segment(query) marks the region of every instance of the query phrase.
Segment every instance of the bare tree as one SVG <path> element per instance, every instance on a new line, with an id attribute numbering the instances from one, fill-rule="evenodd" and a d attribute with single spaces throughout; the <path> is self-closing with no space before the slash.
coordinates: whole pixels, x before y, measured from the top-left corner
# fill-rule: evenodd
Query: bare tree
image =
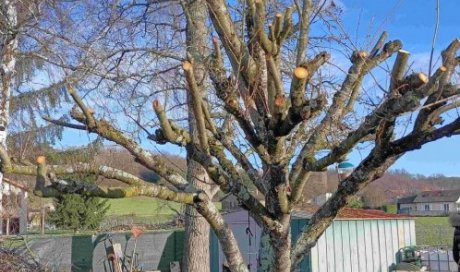
<path id="1" fill-rule="evenodd" d="M 442 53 L 442 63 L 431 76 L 408 70 L 409 52 L 402 49 L 402 42 L 398 40 L 385 42 L 388 33 L 383 33 L 369 51 L 355 49 L 350 55 L 351 65 L 340 83 L 329 84 L 321 75 L 330 60 L 330 53 L 308 50 L 312 44 L 309 34 L 310 25 L 321 12 L 321 7 L 312 1 L 306 0 L 271 16 L 269 10 L 278 7 L 259 0 L 247 0 L 240 17 L 224 0 L 206 0 L 207 13 L 187 3 L 183 4 L 188 31 L 188 55 L 180 57 L 188 99 L 189 125 L 168 118 L 164 107 L 158 99 L 152 102 L 160 128 L 148 137 L 159 144 L 172 144 L 185 148 L 189 160 L 193 160 L 201 174 L 191 171 L 187 180 L 159 156 L 150 152 L 96 110 L 94 101 L 80 95 L 83 90 L 74 90 L 72 81 L 67 88 L 75 104 L 70 114 L 74 122 L 46 118 L 51 123 L 96 134 L 125 148 L 144 166 L 154 171 L 173 187 L 152 184 L 125 172 L 105 166 L 82 164 L 72 165 L 47 165 L 44 157 L 37 158 L 38 168 L 13 164 L 3 148 L 0 153 L 4 172 L 37 176 L 35 193 L 44 196 L 54 196 L 63 192 L 83 192 L 101 197 L 129 197 L 143 195 L 191 205 L 209 224 L 218 237 L 231 271 L 248 271 L 233 233 L 211 201 L 212 193 L 194 182 L 196 178 L 218 186 L 223 193 L 235 195 L 262 228 L 269 241 L 262 251 L 260 271 L 293 271 L 320 236 L 358 191 L 380 176 L 401 156 L 430 142 L 460 134 L 460 117 L 453 114 L 460 104 L 458 98 L 460 90 L 454 76 L 459 60 L 457 53 L 460 46 L 460 40 L 456 39 Z M 298 201 L 312 171 L 320 171 L 340 161 L 361 142 L 369 142 L 371 150 L 350 175 L 339 183 L 337 191 L 315 214 L 295 244 L 291 245 L 290 228 L 291 212 Z M 381 86 L 381 95 L 373 98 L 365 114 L 354 114 L 364 108 L 358 103 L 363 97 L 363 81 L 393 55 L 397 55 L 388 75 L 389 86 Z M 58 176 L 69 172 L 87 172 L 120 180 L 130 186 L 122 188 L 109 188 L 60 180 Z M 209 16 L 217 36 L 209 40 L 213 45 L 212 55 L 202 48 L 205 32 L 200 25 L 204 21 L 197 16 Z M 265 197 L 264 204 L 255 198 L 245 184 L 236 163 L 244 169 L 252 183 Z M 218 101 L 211 103 L 213 96 L 205 92 L 203 66 L 207 68 Z M 409 114 L 415 116 L 414 125 L 400 132 L 399 122 Z"/>

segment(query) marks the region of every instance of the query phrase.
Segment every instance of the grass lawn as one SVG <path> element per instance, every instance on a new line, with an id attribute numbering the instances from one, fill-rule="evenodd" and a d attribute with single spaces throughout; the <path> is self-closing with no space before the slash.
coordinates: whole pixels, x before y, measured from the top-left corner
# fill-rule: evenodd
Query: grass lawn
<path id="1" fill-rule="evenodd" d="M 176 214 L 175 210 L 180 212 L 181 208 L 181 205 L 177 203 L 169 202 L 147 197 L 136 197 L 132 198 L 112 199 L 107 200 L 109 205 L 110 203 L 110 208 L 106 216 L 121 216 L 125 215 L 146 216 L 151 216 L 172 215 Z"/>
<path id="2" fill-rule="evenodd" d="M 441 245 L 445 245 L 450 247 L 452 243 L 453 235 L 453 229 L 450 225 L 448 221 L 448 217 L 416 217 L 415 222 L 417 245 L 434 245 L 432 246 Z"/>
<path id="3" fill-rule="evenodd" d="M 171 220 L 182 209 L 182 205 L 175 203 L 152 198 L 146 197 L 136 197 L 132 198 L 112 199 L 107 200 L 110 207 L 104 220 L 100 226 L 109 228 L 115 226 L 137 224 L 160 224 Z"/>

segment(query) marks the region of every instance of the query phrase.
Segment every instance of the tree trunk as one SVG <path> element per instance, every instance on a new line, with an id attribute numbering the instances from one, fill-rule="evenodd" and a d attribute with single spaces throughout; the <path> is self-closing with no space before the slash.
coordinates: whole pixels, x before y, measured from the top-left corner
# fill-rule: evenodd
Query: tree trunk
<path id="1" fill-rule="evenodd" d="M 7 128 L 9 123 L 9 109 L 16 62 L 15 54 L 18 47 L 18 41 L 16 36 L 17 24 L 17 12 L 15 7 L 13 4 L 14 1 L 4 0 L 0 3 L 0 13 L 3 14 L 1 20 L 3 20 L 2 24 L 6 27 L 0 31 L 0 89 L 0 144 L 5 150 L 6 148 Z M 3 173 L 0 171 L 0 235 L 2 234 L 3 226 L 3 209 L 2 205 L 3 193 L 2 189 L 3 187 Z"/>
<path id="2" fill-rule="evenodd" d="M 184 254 L 182 264 L 182 271 L 195 272 L 210 272 L 210 267 L 209 238 L 210 226 L 203 216 L 198 213 L 195 208 L 187 205 L 185 217 L 185 237 Z M 202 0 L 192 0 L 185 3 L 184 8 L 187 19 L 187 28 L 186 32 L 187 42 L 187 54 L 193 58 L 193 67 L 200 94 L 205 97 L 206 91 L 205 81 L 204 79 L 206 75 L 203 60 L 206 52 L 208 33 L 206 24 L 207 12 L 206 2 Z M 187 160 L 188 165 L 187 180 L 197 188 L 204 191 L 212 198 L 208 175 L 202 166 L 188 157 Z M 197 123 L 192 109 L 190 96 L 189 93 L 187 97 L 189 108 L 189 128 L 192 141 L 199 146 L 197 127 Z"/>
<path id="3" fill-rule="evenodd" d="M 206 272 L 210 272 L 210 263 L 209 259 L 210 255 L 209 248 L 209 237 L 210 227 L 205 218 L 198 213 L 196 209 L 189 205 L 187 205 L 185 211 L 185 239 L 182 271 L 199 272 L 201 271 Z M 197 163 L 193 161 L 188 161 L 188 175 L 195 186 L 200 187 L 198 179 L 201 177 L 206 177 L 206 174 Z"/>
<path id="4" fill-rule="evenodd" d="M 291 242 L 290 232 L 288 229 L 288 232 L 279 236 L 272 236 L 270 240 L 273 248 L 274 256 L 274 271 L 281 272 L 291 272 L 291 258 L 290 260 Z"/>

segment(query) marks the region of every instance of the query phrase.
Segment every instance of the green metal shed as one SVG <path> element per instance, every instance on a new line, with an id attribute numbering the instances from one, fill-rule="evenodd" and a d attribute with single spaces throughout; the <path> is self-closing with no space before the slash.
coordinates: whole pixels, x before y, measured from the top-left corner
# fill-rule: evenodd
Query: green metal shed
<path id="1" fill-rule="evenodd" d="M 371 210 L 352 209 L 346 208 L 338 216 L 333 223 L 318 240 L 316 245 L 302 263 L 299 271 L 306 272 L 333 272 L 337 271 L 364 272 L 377 272 L 390 271 L 398 262 L 397 252 L 403 247 L 416 245 L 415 234 L 415 224 L 412 218 L 400 215 L 388 214 L 381 211 Z M 250 267 L 250 271 L 257 271 L 258 255 L 261 228 L 249 217 L 247 211 L 241 209 L 223 215 L 234 232 L 246 262 Z M 211 272 L 221 272 L 225 259 L 218 243 L 217 237 L 212 232 L 210 241 L 211 267 Z M 311 217 L 311 213 L 301 211 L 293 213 L 291 225 L 291 237 L 295 242 L 304 228 L 308 226 L 308 222 Z"/>

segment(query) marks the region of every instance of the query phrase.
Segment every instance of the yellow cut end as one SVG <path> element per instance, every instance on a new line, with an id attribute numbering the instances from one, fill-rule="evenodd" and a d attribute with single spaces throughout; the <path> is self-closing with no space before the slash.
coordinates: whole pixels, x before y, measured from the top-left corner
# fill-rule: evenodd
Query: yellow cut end
<path id="1" fill-rule="evenodd" d="M 284 95 L 278 95 L 275 97 L 275 101 L 274 101 L 276 106 L 280 107 L 284 105 L 285 101 L 285 99 Z"/>
<path id="2" fill-rule="evenodd" d="M 294 76 L 298 79 L 304 79 L 308 77 L 308 73 L 309 74 L 307 69 L 303 67 L 298 67 L 294 69 Z"/>
<path id="3" fill-rule="evenodd" d="M 66 87 L 68 88 L 66 88 L 69 94 L 70 92 L 70 94 L 74 93 L 74 87 L 73 89 L 72 85 L 68 84 L 67 85 Z"/>
<path id="4" fill-rule="evenodd" d="M 183 64 L 183 69 L 186 71 L 190 71 L 192 68 L 192 64 L 188 61 L 184 61 Z"/>
<path id="5" fill-rule="evenodd" d="M 46 157 L 44 156 L 38 156 L 36 160 L 38 164 L 42 164 L 46 163 Z"/>
<path id="6" fill-rule="evenodd" d="M 277 13 L 275 16 L 278 18 L 282 18 L 283 14 L 282 16 L 282 13 Z"/>
<path id="7" fill-rule="evenodd" d="M 358 56 L 362 58 L 366 58 L 368 55 L 369 54 L 365 51 L 360 51 L 359 53 L 358 51 Z"/>
<path id="8" fill-rule="evenodd" d="M 237 105 L 237 101 L 235 99 L 231 98 L 227 100 L 228 105 L 231 107 L 236 107 Z"/>
<path id="9" fill-rule="evenodd" d="M 152 103 L 152 106 L 154 110 L 158 109 L 160 105 L 159 101 L 158 100 L 154 100 Z"/>
<path id="10" fill-rule="evenodd" d="M 423 73 L 419 73 L 418 75 L 418 79 L 419 78 L 421 82 L 426 83 L 424 84 L 428 83 L 429 79 L 428 80 L 428 76 Z"/>
<path id="11" fill-rule="evenodd" d="M 399 52 L 397 53 L 405 54 L 409 55 L 410 53 L 411 52 L 401 49 L 397 51 Z"/>
<path id="12" fill-rule="evenodd" d="M 212 39 L 213 43 L 218 43 L 218 37 L 214 36 Z"/>
<path id="13" fill-rule="evenodd" d="M 446 72 L 447 71 L 447 67 L 443 66 L 439 67 L 440 71 L 442 72 Z"/>

